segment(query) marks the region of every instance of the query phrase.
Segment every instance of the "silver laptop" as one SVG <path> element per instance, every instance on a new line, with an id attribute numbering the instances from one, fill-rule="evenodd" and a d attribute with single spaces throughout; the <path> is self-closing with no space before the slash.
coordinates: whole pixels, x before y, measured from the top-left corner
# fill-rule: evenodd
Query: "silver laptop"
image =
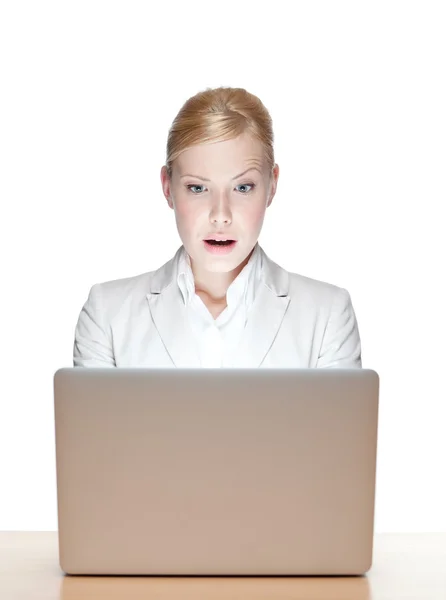
<path id="1" fill-rule="evenodd" d="M 68 574 L 132 575 L 361 575 L 370 569 L 372 563 L 379 384 L 379 375 L 371 369 L 219 369 L 61 368 L 54 375 L 57 483 L 60 567 Z"/>

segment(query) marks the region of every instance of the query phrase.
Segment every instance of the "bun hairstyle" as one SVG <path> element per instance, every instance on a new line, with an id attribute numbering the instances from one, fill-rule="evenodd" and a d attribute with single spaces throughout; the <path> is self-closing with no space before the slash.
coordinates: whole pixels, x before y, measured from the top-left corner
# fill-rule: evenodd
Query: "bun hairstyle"
<path id="1" fill-rule="evenodd" d="M 172 178 L 172 169 L 175 159 L 184 151 L 192 146 L 200 144 L 228 140 L 247 132 L 260 141 L 264 148 L 266 162 L 271 173 L 275 163 L 273 144 L 274 140 L 271 116 L 259 98 L 242 88 L 219 87 L 205 89 L 187 100 L 178 113 L 169 130 L 166 151 L 166 164 L 168 176 Z"/>

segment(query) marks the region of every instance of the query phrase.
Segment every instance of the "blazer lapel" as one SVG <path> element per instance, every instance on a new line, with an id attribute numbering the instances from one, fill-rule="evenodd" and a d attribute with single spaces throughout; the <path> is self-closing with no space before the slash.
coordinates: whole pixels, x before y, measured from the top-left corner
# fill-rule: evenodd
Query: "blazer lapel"
<path id="1" fill-rule="evenodd" d="M 257 296 L 248 317 L 247 322 L 240 341 L 227 367 L 235 367 L 256 368 L 260 366 L 272 345 L 284 318 L 290 300 L 289 297 L 280 297 L 276 296 L 265 286 L 261 286 L 257 292 Z"/>
<path id="2" fill-rule="evenodd" d="M 224 366 L 235 367 L 256 368 L 260 366 L 272 345 L 281 326 L 290 301 L 288 294 L 289 282 L 289 276 L 288 272 L 272 261 L 260 247 L 260 259 L 262 263 L 261 277 L 254 302 L 248 315 L 247 322 L 240 341 L 233 355 L 229 364 Z"/>
<path id="3" fill-rule="evenodd" d="M 247 322 L 240 341 L 230 361 L 225 367 L 259 367 L 270 349 L 280 328 L 290 301 L 288 294 L 289 280 L 288 272 L 269 259 L 260 247 L 261 277 L 254 302 L 248 315 Z M 186 317 L 186 308 L 176 280 L 177 274 L 177 260 L 182 249 L 181 246 L 175 256 L 167 263 L 155 272 L 151 282 L 151 288 L 147 298 L 153 321 L 164 345 L 175 366 L 179 368 L 186 367 L 200 367 L 200 360 L 197 347 Z"/>
<path id="4" fill-rule="evenodd" d="M 200 367 L 201 363 L 195 341 L 186 316 L 186 307 L 176 280 L 177 274 L 177 260 L 182 247 L 180 247 L 175 256 L 167 263 L 161 267 L 155 272 L 151 282 L 151 291 L 147 294 L 147 298 L 152 319 L 169 356 L 177 368 L 183 368 Z"/>

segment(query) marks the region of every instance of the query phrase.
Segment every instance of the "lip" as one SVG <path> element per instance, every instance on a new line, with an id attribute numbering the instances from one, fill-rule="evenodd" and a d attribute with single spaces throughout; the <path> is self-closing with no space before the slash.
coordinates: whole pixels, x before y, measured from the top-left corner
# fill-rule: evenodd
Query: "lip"
<path id="1" fill-rule="evenodd" d="M 227 246 L 220 246 L 218 245 L 214 246 L 210 244 L 207 243 L 206 240 L 203 240 L 203 244 L 207 252 L 214 255 L 226 255 L 232 252 L 236 246 L 237 242 L 235 239 L 231 245 Z M 214 238 L 207 238 L 210 239 L 216 239 Z"/>
<path id="2" fill-rule="evenodd" d="M 213 232 L 209 234 L 204 238 L 203 237 L 203 241 L 209 240 L 209 239 L 221 241 L 230 240 L 237 241 L 236 238 L 232 237 L 230 233 L 217 232 Z"/>

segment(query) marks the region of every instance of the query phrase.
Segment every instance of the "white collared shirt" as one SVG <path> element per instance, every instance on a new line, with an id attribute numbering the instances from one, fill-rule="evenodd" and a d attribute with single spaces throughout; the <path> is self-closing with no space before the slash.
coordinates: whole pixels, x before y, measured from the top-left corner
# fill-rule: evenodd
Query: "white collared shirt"
<path id="1" fill-rule="evenodd" d="M 232 351 L 238 344 L 246 324 L 248 313 L 254 301 L 261 274 L 262 264 L 258 242 L 247 264 L 228 288 L 226 298 L 227 306 L 216 319 L 212 316 L 203 301 L 195 292 L 195 284 L 189 256 L 183 246 L 179 256 L 178 267 L 178 282 L 186 307 L 186 314 L 197 345 L 201 366 L 209 368 L 231 366 Z"/>

